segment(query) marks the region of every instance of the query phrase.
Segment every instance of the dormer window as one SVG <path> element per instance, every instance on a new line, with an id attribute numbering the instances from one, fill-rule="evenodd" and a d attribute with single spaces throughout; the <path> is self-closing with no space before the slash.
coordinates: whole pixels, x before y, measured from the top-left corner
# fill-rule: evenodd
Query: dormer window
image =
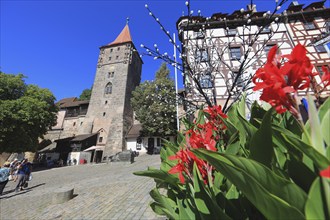
<path id="1" fill-rule="evenodd" d="M 262 30 L 261 33 L 270 33 L 271 31 L 271 29 L 269 25 L 265 26 Z"/>

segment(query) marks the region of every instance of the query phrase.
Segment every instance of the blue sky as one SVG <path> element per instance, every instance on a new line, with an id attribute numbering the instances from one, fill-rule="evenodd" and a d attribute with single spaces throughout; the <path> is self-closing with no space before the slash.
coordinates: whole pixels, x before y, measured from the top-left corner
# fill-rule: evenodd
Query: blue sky
<path id="1" fill-rule="evenodd" d="M 162 52 L 173 54 L 173 47 L 144 7 L 147 3 L 149 7 L 171 34 L 176 32 L 175 23 L 182 14 L 188 14 L 184 1 L 179 0 L 125 1 L 114 1 L 110 0 L 96 1 L 89 0 L 81 1 L 77 0 L 65 1 L 36 0 L 34 1 L 0 0 L 0 68 L 2 72 L 15 74 L 22 73 L 27 76 L 26 83 L 35 84 L 40 87 L 50 89 L 58 100 L 67 97 L 78 97 L 84 88 L 91 88 L 95 76 L 97 60 L 100 46 L 108 44 L 114 40 L 126 24 L 126 17 L 130 18 L 129 25 L 133 41 L 140 53 L 145 51 L 140 48 L 140 44 L 151 46 L 156 43 Z M 197 1 L 191 0 L 191 8 L 196 14 L 199 9 L 204 16 L 210 16 L 214 13 L 221 12 L 230 12 L 245 7 L 251 0 L 230 0 Z M 142 81 L 151 80 L 162 62 L 148 57 L 143 57 L 144 64 L 142 70 Z M 258 11 L 268 10 L 273 11 L 275 4 L 275 0 L 254 0 Z M 314 1 L 306 0 L 300 0 L 299 3 L 309 4 Z M 183 88 L 181 75 L 179 73 L 179 87 Z M 174 80 L 174 72 L 172 68 L 171 74 Z M 329 8 L 329 0 L 326 3 Z M 286 8 L 290 3 L 286 3 Z"/>

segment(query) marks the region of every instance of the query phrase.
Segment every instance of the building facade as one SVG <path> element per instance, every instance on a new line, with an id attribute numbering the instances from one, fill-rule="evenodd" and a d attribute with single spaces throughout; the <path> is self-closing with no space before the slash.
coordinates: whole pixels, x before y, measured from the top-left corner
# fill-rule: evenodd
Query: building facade
<path id="1" fill-rule="evenodd" d="M 228 108 L 232 102 L 236 101 L 241 93 L 253 87 L 252 78 L 255 72 L 266 62 L 268 52 L 272 46 L 277 45 L 281 54 L 290 54 L 293 47 L 300 43 L 306 47 L 312 63 L 315 67 L 315 71 L 322 73 L 321 65 L 329 68 L 330 62 L 329 44 L 330 40 L 329 24 L 330 18 L 330 9 L 324 6 L 325 1 L 321 1 L 305 6 L 293 1 L 282 14 L 274 14 L 264 11 L 258 12 L 255 5 L 248 5 L 246 10 L 236 10 L 232 14 L 216 13 L 209 17 L 197 16 L 184 16 L 178 19 L 177 24 L 182 53 L 184 76 L 184 83 L 188 100 L 199 106 L 206 102 L 219 104 Z M 247 96 L 250 103 L 259 98 L 259 94 L 255 91 Z"/>
<path id="2" fill-rule="evenodd" d="M 126 25 L 114 41 L 107 45 L 101 46 L 97 66 L 96 73 L 92 89 L 91 97 L 89 101 L 80 101 L 75 98 L 68 98 L 60 100 L 58 103 L 60 110 L 58 113 L 57 123 L 45 136 L 45 138 L 57 143 L 56 151 L 63 152 L 62 159 L 65 160 L 65 155 L 72 151 L 83 151 L 93 146 L 93 154 L 102 159 L 119 152 L 127 149 L 125 137 L 129 129 L 133 124 L 133 110 L 130 105 L 131 93 L 140 82 L 143 62 L 133 43 L 128 25 Z"/>

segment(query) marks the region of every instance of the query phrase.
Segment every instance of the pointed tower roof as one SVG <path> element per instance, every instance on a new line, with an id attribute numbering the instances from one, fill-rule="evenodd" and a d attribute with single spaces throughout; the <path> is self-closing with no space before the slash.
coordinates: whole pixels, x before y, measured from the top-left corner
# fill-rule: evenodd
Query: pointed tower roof
<path id="1" fill-rule="evenodd" d="M 121 32 L 117 37 L 112 43 L 108 44 L 108 46 L 110 46 L 118 44 L 132 42 L 132 40 L 128 24 L 127 23 Z"/>

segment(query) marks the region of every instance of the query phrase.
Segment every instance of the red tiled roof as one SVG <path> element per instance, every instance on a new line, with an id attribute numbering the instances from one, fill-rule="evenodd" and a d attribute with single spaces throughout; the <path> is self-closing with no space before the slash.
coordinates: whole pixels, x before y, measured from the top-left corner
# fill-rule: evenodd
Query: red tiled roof
<path id="1" fill-rule="evenodd" d="M 119 44 L 123 43 L 132 42 L 132 37 L 131 39 L 130 31 L 127 23 L 121 32 L 117 37 L 112 43 L 108 44 L 108 46 L 113 45 Z"/>

